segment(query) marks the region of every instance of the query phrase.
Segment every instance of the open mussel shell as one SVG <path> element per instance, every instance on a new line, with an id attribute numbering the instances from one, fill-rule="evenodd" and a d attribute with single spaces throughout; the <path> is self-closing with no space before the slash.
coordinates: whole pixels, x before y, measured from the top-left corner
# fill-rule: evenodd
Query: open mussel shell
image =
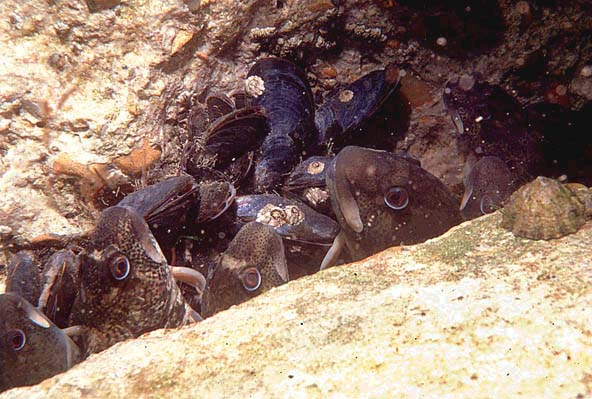
<path id="1" fill-rule="evenodd" d="M 27 250 L 23 250 L 18 252 L 13 256 L 8 265 L 8 273 L 6 281 L 6 292 L 12 292 L 19 295 L 29 302 L 36 305 L 41 291 L 42 281 L 41 283 L 40 274 L 42 267 L 33 252 Z"/>
<path id="2" fill-rule="evenodd" d="M 590 193 L 578 192 L 567 185 L 561 183 L 554 179 L 540 176 L 531 182 L 524 185 L 513 193 L 502 211 L 503 216 L 501 226 L 511 231 L 517 236 L 537 240 L 547 240 L 564 236 L 575 232 L 586 222 L 587 204 L 589 200 Z"/>
<path id="3" fill-rule="evenodd" d="M 262 106 L 265 110 L 267 116 L 270 132 L 262 144 L 257 166 L 255 172 L 255 188 L 257 192 L 263 192 L 271 190 L 277 187 L 298 161 L 302 150 L 312 144 L 315 135 L 314 120 L 314 105 L 312 93 L 304 72 L 290 61 L 277 58 L 266 58 L 258 61 L 250 70 L 246 82 L 246 86 L 251 88 L 249 94 L 253 96 L 253 104 Z"/>
<path id="4" fill-rule="evenodd" d="M 315 116 L 315 124 L 318 131 L 318 146 L 326 146 L 330 142 L 334 142 L 338 147 L 342 147 L 347 140 L 346 136 L 350 133 L 369 117 L 377 111 L 384 102 L 399 86 L 401 75 L 397 69 L 392 66 L 385 69 L 372 71 L 353 82 L 333 92 L 319 108 Z"/>
<path id="5" fill-rule="evenodd" d="M 69 326 L 68 322 L 75 297 L 78 293 L 79 281 L 78 279 L 80 266 L 79 258 L 70 250 L 61 250 L 54 253 L 48 260 L 45 265 L 42 276 L 43 280 L 43 285 L 41 293 L 39 297 L 38 308 L 60 328 L 65 328 Z"/>
<path id="6" fill-rule="evenodd" d="M 260 147 L 268 132 L 265 111 L 260 107 L 250 107 L 237 110 L 225 115 L 209 127 L 197 140 L 199 144 L 197 149 L 205 151 L 206 155 L 215 157 L 215 167 L 220 170 L 225 168 L 231 163 L 250 151 L 254 151 Z"/>
<path id="7" fill-rule="evenodd" d="M 236 90 L 230 93 L 230 97 L 233 99 L 234 103 L 236 109 L 239 109 L 248 107 L 252 105 L 252 97 L 251 97 L 243 90 Z"/>
<path id="8" fill-rule="evenodd" d="M 239 222 L 244 223 L 255 221 L 272 226 L 277 233 L 283 238 L 291 241 L 324 246 L 330 246 L 339 230 L 337 223 L 330 218 L 315 211 L 300 201 L 285 198 L 271 194 L 249 195 L 236 197 L 237 211 L 237 218 Z"/>
<path id="9" fill-rule="evenodd" d="M 234 102 L 227 96 L 223 94 L 214 94 L 216 95 L 211 95 L 206 98 L 206 106 L 209 120 L 213 122 L 219 118 L 230 113 L 235 109 Z"/>
<path id="10" fill-rule="evenodd" d="M 216 219 L 228 209 L 235 199 L 236 195 L 236 191 L 233 185 L 227 182 L 213 181 L 201 183 L 199 189 L 200 198 L 199 211 L 196 221 L 198 224 Z"/>
<path id="11" fill-rule="evenodd" d="M 171 177 L 160 182 L 140 189 L 130 194 L 117 204 L 119 206 L 132 208 L 145 219 L 149 226 L 153 228 L 159 227 L 163 228 L 177 226 L 183 222 L 187 215 L 191 215 L 195 210 L 198 205 L 199 191 L 199 186 L 193 177 L 184 175 L 186 176 L 179 176 Z"/>

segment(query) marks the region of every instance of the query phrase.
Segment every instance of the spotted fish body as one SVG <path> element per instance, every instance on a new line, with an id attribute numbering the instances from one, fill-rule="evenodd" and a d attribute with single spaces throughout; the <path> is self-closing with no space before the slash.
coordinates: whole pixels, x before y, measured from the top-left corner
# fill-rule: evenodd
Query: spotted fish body
<path id="1" fill-rule="evenodd" d="M 80 283 L 81 288 L 74 305 L 70 324 L 81 324 L 85 331 L 85 348 L 87 353 L 97 352 L 125 339 L 139 336 L 143 333 L 160 328 L 172 328 L 190 322 L 193 312 L 184 300 L 174 280 L 166 260 L 143 218 L 131 208 L 115 206 L 103 211 L 91 240 L 93 246 L 82 260 Z"/>
<path id="2" fill-rule="evenodd" d="M 405 155 L 350 146 L 343 149 L 335 158 L 328 169 L 327 184 L 334 210 L 341 228 L 341 232 L 334 243 L 334 247 L 341 242 L 345 244 L 354 260 L 359 260 L 391 246 L 419 243 L 443 233 L 453 226 L 459 224 L 461 220 L 457 202 L 442 182 L 421 167 L 418 162 Z M 327 257 L 323 262 L 322 269 L 330 264 Z"/>
<path id="3" fill-rule="evenodd" d="M 472 219 L 494 211 L 503 207 L 503 205 L 517 186 L 517 178 L 504 161 L 497 157 L 486 156 L 482 158 L 474 164 L 464 179 L 465 192 L 461 201 L 460 209 L 465 220 Z"/>
<path id="4" fill-rule="evenodd" d="M 233 305 L 241 303 L 274 287 L 287 282 L 289 278 L 284 249 L 281 237 L 270 226 L 255 222 L 251 222 L 244 225 L 230 244 L 228 248 L 221 256 L 217 264 L 208 274 L 207 285 L 202 298 L 202 312 L 205 317 L 226 309 Z"/>
<path id="5" fill-rule="evenodd" d="M 80 353 L 77 347 L 64 332 L 55 325 L 45 316 L 19 295 L 12 293 L 0 294 L 0 392 L 12 387 L 36 384 L 47 378 L 67 370 L 80 360 Z"/>

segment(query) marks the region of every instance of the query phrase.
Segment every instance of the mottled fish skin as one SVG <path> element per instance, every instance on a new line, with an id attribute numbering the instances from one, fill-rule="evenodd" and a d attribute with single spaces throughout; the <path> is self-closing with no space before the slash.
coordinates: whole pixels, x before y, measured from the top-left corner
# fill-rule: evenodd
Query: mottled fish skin
<path id="1" fill-rule="evenodd" d="M 138 336 L 146 332 L 160 328 L 172 328 L 191 322 L 193 312 L 184 300 L 161 251 L 143 218 L 131 208 L 115 206 L 103 211 L 91 238 L 92 247 L 86 255 L 82 254 L 82 262 L 80 278 L 80 290 L 73 307 L 71 324 L 81 324 L 85 332 L 85 353 L 93 353 L 103 350 L 119 341 Z"/>
<path id="2" fill-rule="evenodd" d="M 23 250 L 16 253 L 11 259 L 8 265 L 8 273 L 6 283 L 6 292 L 12 292 L 19 295 L 29 302 L 36 305 L 41 291 L 42 284 L 40 275 L 42 268 L 38 260 L 33 252 L 27 250 Z"/>
<path id="3" fill-rule="evenodd" d="M 359 147 L 350 146 L 343 149 L 335 158 L 329 168 L 327 176 L 327 185 L 338 221 L 341 226 L 341 232 L 338 238 L 342 235 L 353 259 L 359 260 L 391 246 L 419 243 L 441 234 L 462 221 L 458 207 L 458 203 L 441 181 L 421 167 L 407 156 Z M 387 200 L 400 208 L 393 209 L 387 205 Z"/>
<path id="4" fill-rule="evenodd" d="M 256 222 L 250 222 L 245 225 L 234 238 L 227 249 L 221 256 L 215 267 L 208 272 L 207 285 L 202 298 L 202 314 L 206 317 L 243 302 L 272 288 L 288 281 L 289 277 L 282 240 L 278 234 L 269 226 Z"/>
<path id="5" fill-rule="evenodd" d="M 12 293 L 0 294 L 0 392 L 13 387 L 37 384 L 47 378 L 65 371 L 80 361 L 80 351 L 67 335 L 27 301 L 18 295 Z"/>
<path id="6" fill-rule="evenodd" d="M 469 220 L 494 211 L 503 207 L 503 205 L 517 186 L 517 178 L 504 161 L 497 157 L 488 156 L 482 158 L 472 166 L 464 179 L 465 191 L 461 202 L 460 209 L 465 220 Z"/>
<path id="7" fill-rule="evenodd" d="M 466 155 L 478 159 L 484 156 L 495 156 L 501 158 L 519 176 L 536 176 L 544 164 L 540 136 L 537 132 L 529 131 L 527 117 L 520 103 L 498 86 L 479 81 L 479 76 L 464 75 L 456 79 L 450 80 L 446 85 L 443 94 L 443 99 L 458 133 L 457 140 L 459 150 Z"/>

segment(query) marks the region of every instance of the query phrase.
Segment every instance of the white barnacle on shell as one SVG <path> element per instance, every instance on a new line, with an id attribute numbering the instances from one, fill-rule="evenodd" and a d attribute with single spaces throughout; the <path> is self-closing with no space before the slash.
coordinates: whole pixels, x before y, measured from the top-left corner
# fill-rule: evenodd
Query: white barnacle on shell
<path id="1" fill-rule="evenodd" d="M 304 192 L 304 194 L 305 198 L 312 204 L 316 206 L 320 203 L 324 203 L 325 202 L 329 199 L 329 195 L 328 192 L 317 187 L 313 187 L 308 189 Z"/>
<path id="2" fill-rule="evenodd" d="M 274 227 L 280 227 L 286 224 L 293 225 L 300 224 L 304 219 L 304 213 L 296 206 L 292 205 L 288 205 L 284 208 L 278 207 L 268 202 L 257 214 L 256 221 Z"/>
<path id="3" fill-rule="evenodd" d="M 263 79 L 256 75 L 254 75 L 247 78 L 244 83 L 245 90 L 246 94 L 252 97 L 257 97 L 263 94 L 265 90 L 265 85 Z"/>
<path id="4" fill-rule="evenodd" d="M 304 219 L 304 214 L 300 209 L 300 208 L 294 205 L 287 205 L 285 209 L 287 223 L 291 225 L 297 225 L 301 223 Z"/>
<path id="5" fill-rule="evenodd" d="M 347 89 L 340 92 L 338 97 L 340 102 L 345 103 L 349 102 L 353 99 L 354 95 L 354 92 L 348 89 Z"/>

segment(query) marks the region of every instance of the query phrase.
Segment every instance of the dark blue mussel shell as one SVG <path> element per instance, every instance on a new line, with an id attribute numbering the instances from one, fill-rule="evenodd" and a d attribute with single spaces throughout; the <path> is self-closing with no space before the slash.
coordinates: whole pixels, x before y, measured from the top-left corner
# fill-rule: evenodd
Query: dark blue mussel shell
<path id="1" fill-rule="evenodd" d="M 331 156 L 312 156 L 303 161 L 296 166 L 285 182 L 282 190 L 283 194 L 289 197 L 295 198 L 305 203 L 318 212 L 333 218 L 335 217 L 331 204 L 328 191 L 326 188 L 326 172 L 329 164 L 332 158 Z"/>
<path id="2" fill-rule="evenodd" d="M 398 70 L 392 66 L 387 68 L 370 72 L 353 82 L 333 92 L 317 111 L 315 117 L 315 124 L 318 131 L 317 145 L 322 148 L 332 143 L 337 150 L 347 144 L 353 131 L 358 127 L 368 118 L 377 111 L 384 102 L 399 86 L 401 76 Z"/>
<path id="3" fill-rule="evenodd" d="M 21 296 L 28 302 L 36 305 L 41 291 L 42 282 L 41 281 L 41 273 L 42 267 L 32 251 L 22 250 L 14 255 L 8 265 L 8 273 L 6 283 L 6 292 L 12 292 Z"/>
<path id="4" fill-rule="evenodd" d="M 248 78 L 256 76 L 263 80 L 264 86 L 263 93 L 252 100 L 253 104 L 262 106 L 265 110 L 270 130 L 261 147 L 258 163 L 255 170 L 255 189 L 258 193 L 272 190 L 278 186 L 298 161 L 302 151 L 312 143 L 316 134 L 314 124 L 314 105 L 312 93 L 304 72 L 291 62 L 277 58 L 265 58 L 257 62 L 248 73 Z"/>
<path id="5" fill-rule="evenodd" d="M 201 224 L 215 219 L 228 209 L 234 200 L 236 192 L 234 187 L 231 183 L 224 181 L 203 181 L 198 184 L 193 177 L 187 175 L 171 177 L 155 184 L 143 188 L 125 197 L 117 206 L 132 208 L 145 219 L 160 245 L 165 248 L 174 244 L 180 234 L 190 234 Z"/>
<path id="6" fill-rule="evenodd" d="M 206 103 L 207 110 L 198 105 L 193 108 L 188 119 L 189 128 L 194 143 L 188 150 L 185 168 L 188 173 L 200 180 L 213 169 L 229 175 L 229 180 L 236 181 L 242 180 L 246 174 L 249 164 L 248 159 L 252 159 L 252 152 L 259 149 L 268 133 L 267 119 L 263 108 L 259 106 L 251 106 L 234 110 L 230 99 L 223 96 L 212 96 L 207 98 Z"/>
<path id="7" fill-rule="evenodd" d="M 236 197 L 237 211 L 237 221 L 242 224 L 253 221 L 271 225 L 278 234 L 287 240 L 322 245 L 330 245 L 339 230 L 337 223 L 330 218 L 318 213 L 300 201 L 288 199 L 274 194 L 261 194 L 240 196 Z M 273 214 L 274 210 L 278 211 L 276 223 L 272 219 L 277 215 Z"/>

